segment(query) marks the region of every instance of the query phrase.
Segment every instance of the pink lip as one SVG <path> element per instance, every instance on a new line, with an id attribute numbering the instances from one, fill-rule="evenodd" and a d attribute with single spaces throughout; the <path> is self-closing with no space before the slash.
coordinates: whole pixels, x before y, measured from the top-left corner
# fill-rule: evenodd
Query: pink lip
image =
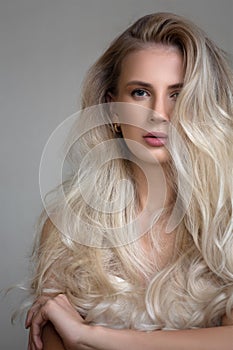
<path id="1" fill-rule="evenodd" d="M 167 142 L 167 138 L 168 138 L 166 134 L 159 132 L 153 132 L 149 133 L 144 136 L 143 137 L 146 143 L 150 146 L 155 147 L 159 147 L 164 146 Z"/>

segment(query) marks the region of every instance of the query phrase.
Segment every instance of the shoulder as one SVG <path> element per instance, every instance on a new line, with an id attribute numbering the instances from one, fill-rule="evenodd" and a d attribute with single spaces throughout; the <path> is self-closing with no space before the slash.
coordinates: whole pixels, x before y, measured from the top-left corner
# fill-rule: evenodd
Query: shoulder
<path id="1" fill-rule="evenodd" d="M 40 224 L 40 227 L 38 227 L 37 244 L 38 247 L 41 247 L 47 244 L 52 244 L 53 241 L 54 243 L 55 236 L 57 239 L 59 235 L 60 237 L 60 232 L 50 217 L 46 217 Z"/>
<path id="2" fill-rule="evenodd" d="M 229 326 L 233 325 L 233 311 L 232 309 L 231 316 L 229 317 L 225 315 L 222 319 L 222 326 Z"/>
<path id="3" fill-rule="evenodd" d="M 46 252 L 48 253 L 48 250 L 55 248 L 55 245 L 59 242 L 61 242 L 60 237 L 60 233 L 55 225 L 50 218 L 47 217 L 43 222 L 41 222 L 40 226 L 37 233 L 38 233 L 36 237 L 34 249 L 40 257 L 40 254 Z"/>
<path id="4" fill-rule="evenodd" d="M 43 350 L 55 350 L 53 349 L 60 350 L 66 350 L 66 348 L 65 348 L 61 338 L 57 332 L 56 331 L 53 325 L 49 322 L 44 326 L 42 334 Z"/>
<path id="5" fill-rule="evenodd" d="M 50 235 L 51 231 L 55 230 L 56 228 L 54 224 L 52 222 L 50 218 L 47 218 L 42 227 L 41 233 L 40 236 L 40 243 L 42 244 L 47 240 Z"/>

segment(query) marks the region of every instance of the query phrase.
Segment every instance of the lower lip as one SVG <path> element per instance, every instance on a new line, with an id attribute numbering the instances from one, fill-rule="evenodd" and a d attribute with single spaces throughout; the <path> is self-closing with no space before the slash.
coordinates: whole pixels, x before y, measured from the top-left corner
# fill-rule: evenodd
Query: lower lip
<path id="1" fill-rule="evenodd" d="M 162 138 L 148 137 L 144 137 L 145 142 L 150 146 L 155 147 L 160 147 L 164 146 L 167 142 L 167 138 Z"/>

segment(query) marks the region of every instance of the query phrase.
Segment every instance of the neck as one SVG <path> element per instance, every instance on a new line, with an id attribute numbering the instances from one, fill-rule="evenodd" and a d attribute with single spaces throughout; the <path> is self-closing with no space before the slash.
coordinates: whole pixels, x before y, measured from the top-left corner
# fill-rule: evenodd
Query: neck
<path id="1" fill-rule="evenodd" d="M 133 171 L 138 193 L 139 199 L 139 206 L 140 210 L 145 210 L 151 213 L 162 209 L 170 204 L 172 197 L 172 192 L 167 183 L 163 167 L 159 164 L 144 164 L 140 167 L 133 162 Z"/>

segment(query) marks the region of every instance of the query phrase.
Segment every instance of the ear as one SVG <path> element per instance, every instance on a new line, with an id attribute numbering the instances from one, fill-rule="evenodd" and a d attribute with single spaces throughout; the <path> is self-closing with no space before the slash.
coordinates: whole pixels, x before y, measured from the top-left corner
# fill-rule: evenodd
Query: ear
<path id="1" fill-rule="evenodd" d="M 116 102 L 116 97 L 111 93 L 109 91 L 106 97 L 107 103 L 109 103 L 110 114 L 111 116 L 112 123 L 119 123 L 119 119 L 118 114 L 117 114 L 115 109 L 116 106 L 114 102 Z"/>
<path id="2" fill-rule="evenodd" d="M 107 103 L 114 102 L 116 102 L 116 97 L 110 92 L 108 92 L 106 96 L 106 99 Z"/>

